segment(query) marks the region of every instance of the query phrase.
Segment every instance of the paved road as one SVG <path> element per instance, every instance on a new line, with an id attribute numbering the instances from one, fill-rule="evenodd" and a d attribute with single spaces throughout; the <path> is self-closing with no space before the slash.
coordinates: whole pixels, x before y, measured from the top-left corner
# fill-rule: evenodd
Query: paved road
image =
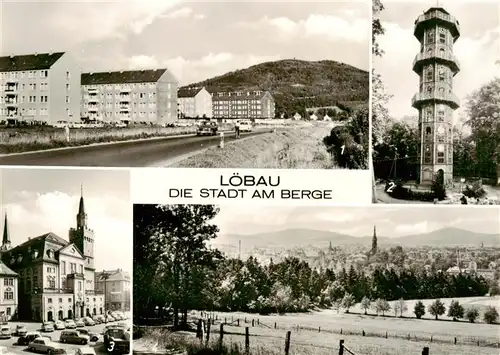
<path id="1" fill-rule="evenodd" d="M 59 343 L 59 341 L 61 330 L 45 333 L 39 330 L 41 323 L 33 323 L 11 322 L 9 324 L 14 331 L 16 325 L 21 324 L 26 326 L 28 332 L 39 332 L 44 336 L 49 336 L 56 344 L 65 349 L 68 355 L 72 355 L 75 354 L 77 348 L 84 346 L 82 345 Z M 17 336 L 13 336 L 9 339 L 0 339 L 0 355 L 25 355 L 34 354 L 27 349 L 27 346 L 20 346 L 15 344 L 18 338 Z M 92 332 L 99 333 L 100 339 L 96 342 L 92 342 L 85 346 L 93 347 L 97 355 L 103 354 L 107 354 L 104 346 L 102 337 L 105 324 L 93 326 L 84 328 Z M 124 320 L 119 322 L 109 323 L 107 324 L 122 323 L 126 323 L 131 321 Z"/>
<path id="2" fill-rule="evenodd" d="M 41 151 L 23 154 L 17 154 L 0 156 L 0 165 L 28 165 L 51 166 L 89 166 L 122 167 L 143 167 L 154 166 L 159 163 L 171 160 L 205 148 L 218 145 L 220 141 L 220 136 L 206 136 L 202 137 L 192 136 L 177 137 L 124 142 L 113 144 L 88 146 L 64 149 Z M 242 137 L 250 136 L 270 132 L 270 129 L 264 129 L 248 133 L 241 133 Z M 234 133 L 225 133 L 225 143 L 234 140 Z"/>

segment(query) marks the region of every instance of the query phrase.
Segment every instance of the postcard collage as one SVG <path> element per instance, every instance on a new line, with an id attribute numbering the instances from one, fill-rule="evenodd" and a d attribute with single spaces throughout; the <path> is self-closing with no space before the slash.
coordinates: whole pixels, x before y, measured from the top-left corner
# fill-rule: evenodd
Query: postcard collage
<path id="1" fill-rule="evenodd" d="M 0 354 L 20 354 L 303 355 L 499 355 L 500 341 L 500 0 L 356 0 L 304 1 L 128 0 L 26 1 L 0 0 Z"/>

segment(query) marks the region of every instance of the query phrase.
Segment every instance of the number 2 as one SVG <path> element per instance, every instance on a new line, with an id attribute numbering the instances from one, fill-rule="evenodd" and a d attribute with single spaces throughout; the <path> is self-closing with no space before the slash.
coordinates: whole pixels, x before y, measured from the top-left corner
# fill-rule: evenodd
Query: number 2
<path id="1" fill-rule="evenodd" d="M 393 182 L 389 182 L 389 186 L 386 190 L 386 192 L 390 193 L 394 192 L 393 191 L 396 186 L 397 185 Z"/>
<path id="2" fill-rule="evenodd" d="M 115 345 L 114 341 L 111 340 L 109 343 L 107 350 L 108 352 L 112 352 L 114 351 L 114 347 Z"/>
<path id="3" fill-rule="evenodd" d="M 343 155 L 344 154 L 345 146 L 346 145 L 342 145 L 341 148 L 341 155 Z"/>

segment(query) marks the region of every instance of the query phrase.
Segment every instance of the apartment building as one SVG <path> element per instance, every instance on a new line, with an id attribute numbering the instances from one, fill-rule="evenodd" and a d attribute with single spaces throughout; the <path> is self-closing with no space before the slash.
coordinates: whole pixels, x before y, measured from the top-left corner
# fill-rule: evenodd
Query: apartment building
<path id="1" fill-rule="evenodd" d="M 178 108 L 179 118 L 211 118 L 213 114 L 212 99 L 212 95 L 203 87 L 196 88 L 189 88 L 179 89 L 177 94 L 178 102 Z"/>
<path id="2" fill-rule="evenodd" d="M 82 116 L 91 120 L 131 123 L 164 124 L 176 120 L 177 116 L 177 79 L 166 69 L 153 69 L 151 70 L 121 71 L 113 72 L 85 73 L 81 74 Z"/>
<path id="3" fill-rule="evenodd" d="M 63 52 L 37 53 L 25 55 L 0 56 L 0 121 L 6 121 L 13 123 L 21 121 L 32 122 L 44 122 L 51 125 L 59 121 L 80 121 L 80 70 L 75 61 L 69 53 Z"/>
<path id="4" fill-rule="evenodd" d="M 267 91 L 251 91 L 249 92 L 219 92 L 212 94 L 213 108 L 213 117 L 220 119 L 271 119 L 275 117 L 275 101 L 271 94 Z"/>
<path id="5" fill-rule="evenodd" d="M 130 302 L 131 296 L 130 292 L 131 286 L 131 281 L 129 273 L 125 272 L 121 269 L 112 270 L 99 272 L 95 273 L 96 281 L 96 289 L 101 292 L 104 292 L 106 296 L 106 309 L 113 311 L 117 310 L 124 311 L 130 311 Z"/>

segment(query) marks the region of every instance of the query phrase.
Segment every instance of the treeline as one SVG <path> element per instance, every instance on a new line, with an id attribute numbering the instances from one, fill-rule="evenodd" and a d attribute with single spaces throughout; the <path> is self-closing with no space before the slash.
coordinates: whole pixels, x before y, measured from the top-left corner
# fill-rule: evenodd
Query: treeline
<path id="1" fill-rule="evenodd" d="M 371 276 L 352 268 L 336 273 L 329 269 L 313 269 L 308 263 L 295 258 L 288 258 L 281 262 L 263 265 L 254 258 L 244 260 L 224 258 L 218 250 L 209 248 L 206 242 L 217 237 L 218 227 L 210 223 L 220 211 L 213 205 L 134 205 L 134 318 L 155 317 L 164 310 L 173 312 L 175 324 L 186 322 L 189 309 L 203 310 L 236 311 L 267 313 L 274 312 L 306 311 L 316 308 L 324 308 L 332 306 L 334 302 L 343 299 L 346 294 L 351 294 L 355 302 L 360 302 L 363 298 L 388 300 L 483 296 L 488 292 L 488 284 L 483 278 L 466 275 L 451 276 L 443 273 L 418 273 L 410 271 L 376 270 Z"/>

